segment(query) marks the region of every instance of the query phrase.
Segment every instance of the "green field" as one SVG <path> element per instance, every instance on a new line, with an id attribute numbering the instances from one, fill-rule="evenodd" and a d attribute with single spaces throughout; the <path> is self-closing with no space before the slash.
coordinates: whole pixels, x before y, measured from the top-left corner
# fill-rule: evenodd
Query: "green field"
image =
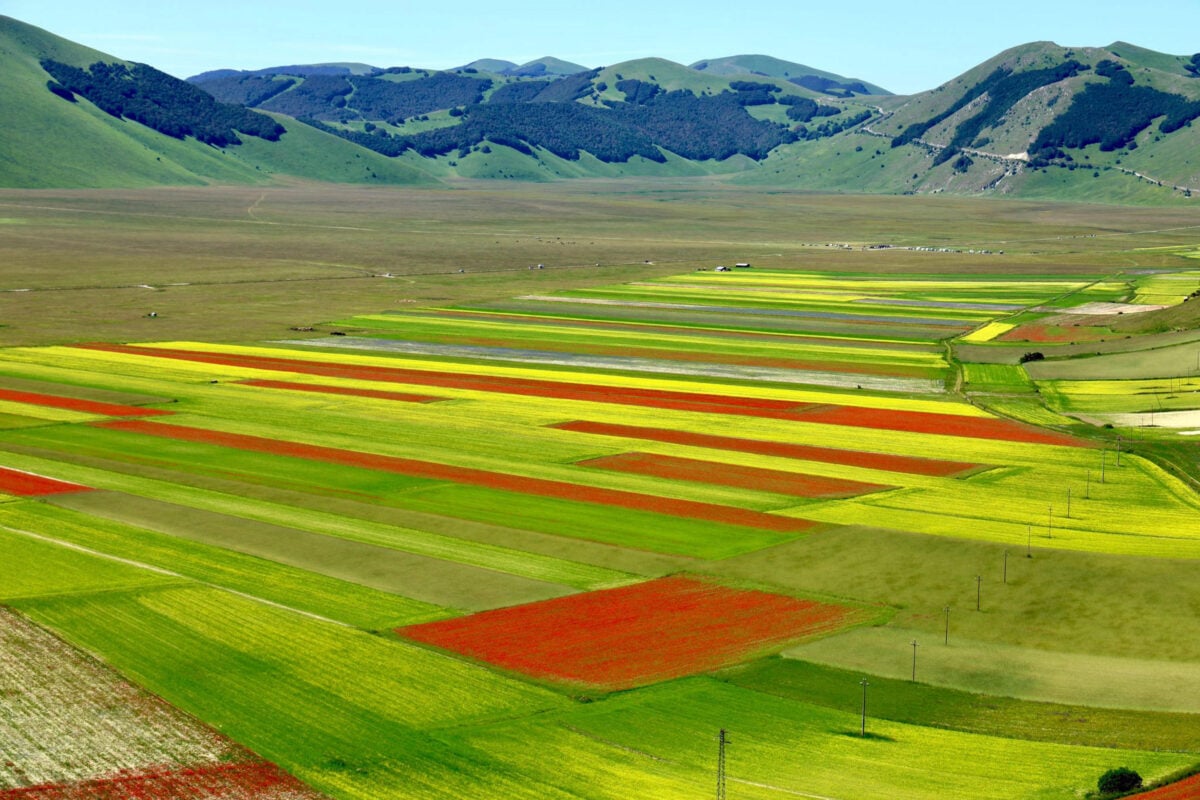
<path id="1" fill-rule="evenodd" d="M 1128 333 L 1102 343 L 1046 344 L 1045 360 L 1016 364 L 1033 347 L 1000 331 L 1081 304 L 1122 299 L 1131 265 L 1160 271 L 1137 287 L 1156 291 L 1193 266 L 1197 213 L 959 200 L 768 194 L 714 183 L 644 182 L 638 184 L 418 190 L 308 189 L 0 193 L 0 213 L 22 220 L 0 244 L 0 290 L 1 329 L 0 466 L 89 487 L 93 490 L 22 498 L 19 481 L 0 497 L 0 599 L 331 797 L 683 798 L 712 795 L 718 730 L 729 731 L 728 797 L 1076 799 L 1107 769 L 1127 764 L 1153 782 L 1200 762 L 1200 610 L 1197 443 L 1165 430 L 1103 425 L 1102 414 L 1200 409 L 1176 365 L 1195 362 L 1195 331 Z M 684 573 L 729 586 L 869 608 L 873 623 L 757 651 L 740 665 L 620 692 L 561 687 L 391 634 L 394 628 L 521 606 Z M 166 412 L 127 424 L 70 406 L 78 399 Z M 810 496 L 804 485 L 832 479 L 871 485 L 871 493 Z M 608 456 L 657 465 L 634 473 L 590 464 Z M 136 343 L 124 351 L 76 346 L 87 342 Z M 864 737 L 861 680 L 871 685 Z M 909 250 L 932 242 L 960 252 Z"/>

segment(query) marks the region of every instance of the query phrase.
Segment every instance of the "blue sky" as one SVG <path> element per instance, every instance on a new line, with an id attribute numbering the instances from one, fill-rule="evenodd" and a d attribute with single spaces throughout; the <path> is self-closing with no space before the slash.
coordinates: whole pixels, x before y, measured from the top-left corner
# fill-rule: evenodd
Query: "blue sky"
<path id="1" fill-rule="evenodd" d="M 652 55 L 683 63 L 741 53 L 762 53 L 876 83 L 899 93 L 930 89 L 1008 47 L 1034 40 L 1052 40 L 1069 46 L 1104 45 L 1120 39 L 1177 55 L 1200 51 L 1200 0 L 1095 0 L 1090 3 L 1016 0 L 1005 3 L 886 0 L 851 1 L 763 0 L 746 7 L 736 3 L 616 1 L 583 4 L 551 0 L 416 2 L 400 0 L 366 3 L 294 0 L 285 3 L 248 0 L 203 0 L 177 4 L 171 0 L 0 0 L 0 12 L 120 57 L 149 64 L 180 77 L 218 68 L 246 69 L 297 63 L 356 61 L 381 66 L 455 67 L 484 56 L 522 62 L 549 55 L 594 67 Z"/>

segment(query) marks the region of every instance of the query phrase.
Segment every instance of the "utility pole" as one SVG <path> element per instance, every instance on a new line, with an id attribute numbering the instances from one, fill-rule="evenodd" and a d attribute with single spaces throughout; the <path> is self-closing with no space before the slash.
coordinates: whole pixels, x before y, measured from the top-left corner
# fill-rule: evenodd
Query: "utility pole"
<path id="1" fill-rule="evenodd" d="M 978 575 L 975 577 L 977 584 L 977 599 L 976 610 L 979 611 L 981 610 L 981 588 L 982 576 Z"/>
<path id="2" fill-rule="evenodd" d="M 1067 491 L 1066 512 L 1066 518 L 1070 518 L 1071 498 L 1071 487 L 1068 487 Z"/>
<path id="3" fill-rule="evenodd" d="M 1090 481 L 1091 471 L 1089 468 L 1087 471 L 1087 478 L 1085 494 L 1085 499 L 1090 499 Z"/>
<path id="4" fill-rule="evenodd" d="M 1053 510 L 1052 505 L 1048 507 L 1048 515 L 1047 534 L 1048 538 L 1052 538 L 1052 525 L 1053 517 L 1052 519 Z"/>
<path id="5" fill-rule="evenodd" d="M 1120 468 L 1121 464 L 1120 460 L 1121 458 L 1121 449 L 1122 439 L 1119 433 L 1116 438 L 1116 466 Z"/>
<path id="6" fill-rule="evenodd" d="M 912 682 L 916 683 L 916 669 L 917 655 L 918 641 L 914 639 L 911 643 L 913 648 L 912 667 Z"/>
<path id="7" fill-rule="evenodd" d="M 1102 448 L 1101 480 L 1100 481 L 1102 484 L 1106 482 L 1105 479 L 1106 453 L 1107 452 L 1106 448 Z"/>
<path id="8" fill-rule="evenodd" d="M 949 621 L 951 608 L 947 605 L 943 609 L 945 617 L 945 633 L 944 644 L 948 646 Z"/>
<path id="9" fill-rule="evenodd" d="M 720 729 L 718 737 L 719 746 L 718 755 L 716 800 L 726 800 L 726 745 L 730 742 L 725 729 Z"/>
<path id="10" fill-rule="evenodd" d="M 1004 549 L 1003 572 L 1003 583 L 1007 585 L 1007 562 L 1009 553 L 1008 549 Z"/>
<path id="11" fill-rule="evenodd" d="M 862 719 L 861 736 L 865 737 L 866 727 L 867 699 L 867 688 L 870 684 L 865 678 L 860 681 L 861 686 L 863 687 L 862 704 Z M 721 800 L 724 800 L 724 794 L 722 789 L 721 796 Z"/>
<path id="12" fill-rule="evenodd" d="M 1027 522 L 1027 558 L 1032 558 L 1031 549 L 1031 536 L 1032 524 Z"/>

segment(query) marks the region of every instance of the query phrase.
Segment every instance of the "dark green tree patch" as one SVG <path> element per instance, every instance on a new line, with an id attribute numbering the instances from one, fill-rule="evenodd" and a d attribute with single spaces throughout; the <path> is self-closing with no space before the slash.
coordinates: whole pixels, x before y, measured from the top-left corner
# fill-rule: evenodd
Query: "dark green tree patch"
<path id="1" fill-rule="evenodd" d="M 61 97 L 67 93 L 82 96 L 110 115 L 138 122 L 159 132 L 180 139 L 191 136 L 204 143 L 218 147 L 240 144 L 238 132 L 276 142 L 286 129 L 269 117 L 238 106 L 218 102 L 209 94 L 198 87 L 143 64 L 125 65 L 96 62 L 87 70 L 47 59 L 41 62 L 42 66 L 56 81 L 61 90 L 52 90 Z"/>
<path id="2" fill-rule="evenodd" d="M 1055 148 L 1079 148 L 1098 143 L 1101 150 L 1110 151 L 1122 148 L 1131 143 L 1136 135 L 1150 126 L 1156 118 L 1162 118 L 1159 129 L 1164 133 L 1173 132 L 1200 116 L 1200 101 L 1191 101 L 1180 95 L 1166 93 L 1147 86 L 1131 86 L 1110 81 L 1105 83 L 1089 84 L 1084 91 L 1076 95 L 1070 108 L 1041 132 L 1030 149 L 1031 154 L 1044 159 L 1043 152 Z"/>

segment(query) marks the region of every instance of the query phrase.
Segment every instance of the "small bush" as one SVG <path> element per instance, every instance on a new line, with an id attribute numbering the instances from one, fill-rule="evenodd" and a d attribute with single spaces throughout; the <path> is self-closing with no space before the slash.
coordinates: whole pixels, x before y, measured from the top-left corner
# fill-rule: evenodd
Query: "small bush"
<path id="1" fill-rule="evenodd" d="M 1106 771 L 1099 779 L 1097 785 L 1100 792 L 1106 794 L 1114 794 L 1128 792 L 1141 787 L 1143 783 L 1142 777 L 1135 771 L 1126 767 L 1120 767 Z"/>
<path id="2" fill-rule="evenodd" d="M 1042 352 L 1035 351 L 1031 352 L 1028 352 L 1022 355 L 1019 360 L 1020 365 L 1031 362 L 1044 360 L 1045 356 Z"/>

